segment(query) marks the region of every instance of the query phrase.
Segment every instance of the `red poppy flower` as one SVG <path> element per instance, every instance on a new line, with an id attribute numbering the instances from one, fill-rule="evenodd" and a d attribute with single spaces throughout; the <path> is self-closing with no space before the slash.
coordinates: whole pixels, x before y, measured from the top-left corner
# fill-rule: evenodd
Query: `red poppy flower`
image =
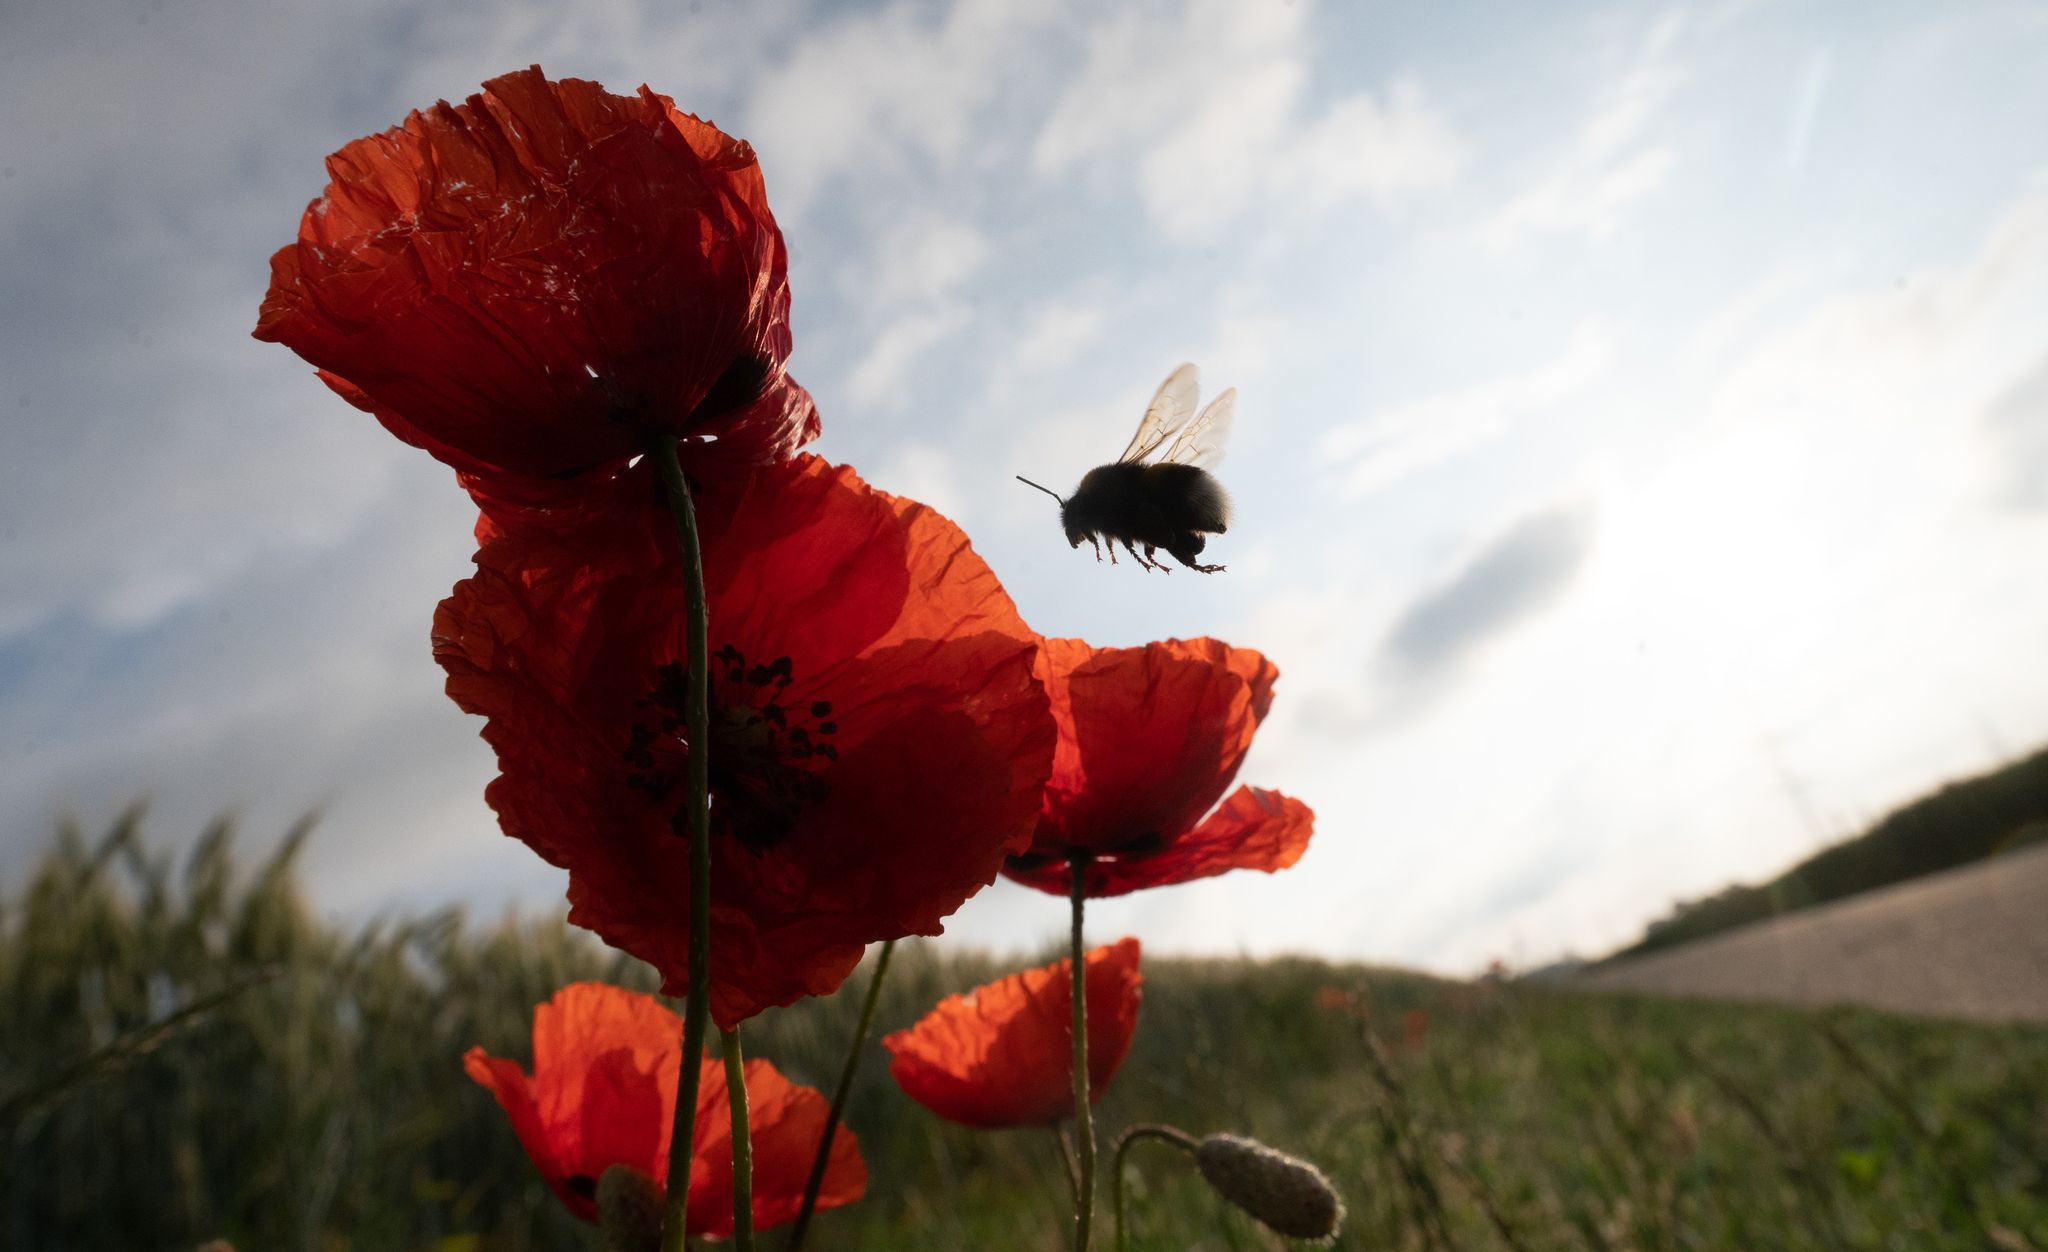
<path id="1" fill-rule="evenodd" d="M 495 1095 L 513 1121 L 515 1132 L 552 1190 L 577 1217 L 595 1222 L 597 1181 L 611 1165 L 627 1166 L 665 1183 L 680 1054 L 681 1019 L 651 997 L 594 982 L 569 985 L 535 1010 L 532 1077 L 515 1062 L 472 1047 L 463 1060 L 466 1072 Z M 754 1149 L 753 1205 L 756 1225 L 765 1228 L 795 1219 L 829 1106 L 819 1092 L 792 1084 L 764 1060 L 749 1060 L 744 1071 Z M 689 1234 L 719 1237 L 732 1233 L 731 1117 L 721 1061 L 705 1060 L 701 1071 L 689 1203 Z M 851 1203 L 865 1192 L 866 1169 L 853 1135 L 842 1129 L 834 1141 L 818 1206 L 825 1209 Z"/>
<path id="2" fill-rule="evenodd" d="M 757 471 L 707 513 L 704 558 L 710 624 L 714 857 L 710 954 L 712 1016 L 727 1028 L 764 1008 L 836 989 L 871 941 L 942 931 L 942 919 L 995 877 L 1005 856 L 1027 846 L 1056 737 L 1034 664 L 1038 642 L 958 527 L 926 507 L 870 489 L 850 471 L 808 456 Z M 502 771 L 486 792 L 503 828 L 570 872 L 571 920 L 654 965 L 674 994 L 687 988 L 689 903 L 684 715 L 686 617 L 671 520 L 652 488 L 595 524 L 558 530 L 520 526 L 504 531 L 477 554 L 478 569 L 438 610 L 434 643 L 456 703 L 483 716 Z"/>
<path id="3" fill-rule="evenodd" d="M 892 1054 L 891 1074 L 908 1095 L 944 1118 L 981 1129 L 1053 1124 L 1073 1114 L 1071 961 L 1010 975 L 966 994 L 950 996 L 912 1027 L 886 1037 L 883 1044 Z M 1134 937 L 1088 952 L 1085 968 L 1091 1100 L 1099 1102 L 1129 1050 L 1141 999 L 1140 944 Z"/>
<path id="4" fill-rule="evenodd" d="M 1063 896 L 1070 891 L 1069 863 L 1087 858 L 1086 893 L 1092 897 L 1112 896 L 1248 868 L 1272 872 L 1292 865 L 1307 847 L 1314 817 L 1307 805 L 1275 791 L 1242 786 L 1210 813 L 1234 778 L 1271 703 L 1278 668 L 1257 652 L 1203 638 L 1152 643 L 1140 648 L 1096 649 L 1079 640 L 1045 639 L 1043 675 L 1061 736 L 1032 847 L 1006 864 L 1007 877 Z"/>
<path id="5" fill-rule="evenodd" d="M 329 187 L 304 213 L 297 241 L 277 251 L 255 335 L 298 351 L 338 393 L 489 490 L 531 497 L 557 478 L 623 465 L 657 431 L 684 437 L 693 471 L 783 459 L 818 433 L 815 408 L 784 371 L 791 345 L 786 253 L 752 149 L 644 87 L 636 97 L 615 96 L 584 80 L 549 81 L 537 67 L 495 78 L 460 106 L 442 102 L 391 130 L 355 141 L 328 158 Z"/>
<path id="6" fill-rule="evenodd" d="M 1403 1017 L 1403 1047 L 1409 1051 L 1419 1051 L 1425 1046 L 1429 1029 L 1430 1019 L 1426 1010 L 1419 1008 L 1407 1010 Z"/>
<path id="7" fill-rule="evenodd" d="M 743 1066 L 752 1149 L 752 1208 L 755 1228 L 767 1229 L 796 1220 L 808 1177 L 828 1118 L 829 1102 L 818 1090 L 792 1083 L 764 1059 L 748 1059 Z M 700 1076 L 687 1233 L 719 1239 L 733 1234 L 732 1122 L 722 1062 L 706 1060 Z M 853 1203 L 863 1196 L 868 1177 L 854 1134 L 842 1125 L 836 1132 L 815 1208 L 826 1209 Z"/>

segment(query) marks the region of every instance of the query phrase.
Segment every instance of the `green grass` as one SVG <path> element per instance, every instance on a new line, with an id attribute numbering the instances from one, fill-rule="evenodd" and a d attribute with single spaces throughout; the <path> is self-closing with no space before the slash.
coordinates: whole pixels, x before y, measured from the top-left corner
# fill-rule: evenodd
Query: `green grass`
<path id="1" fill-rule="evenodd" d="M 1109 1133 L 1138 1120 L 1251 1135 L 1319 1162 L 1339 1185 L 1352 1215 L 1338 1246 L 1351 1249 L 2048 1249 L 2048 1031 L 1908 1021 L 1876 1014 L 1701 1005 L 1514 985 L 1476 986 L 1305 959 L 1261 963 L 1150 959 L 1138 1041 L 1098 1116 Z M 473 928 L 451 913 L 344 933 L 317 923 L 292 882 L 290 855 L 238 877 L 225 825 L 179 865 L 145 857 L 132 819 L 95 843 L 69 831 L 0 919 L 0 1247 L 178 1249 L 225 1236 L 246 1252 L 274 1249 L 596 1249 L 596 1233 L 556 1209 L 490 1097 L 460 1074 L 459 1056 L 472 1043 L 525 1058 L 532 1006 L 566 981 L 590 977 L 646 988 L 645 970 L 555 923 Z M 872 1171 L 868 1199 L 818 1219 L 814 1249 L 1057 1249 L 1068 1223 L 1048 1132 L 974 1132 L 939 1122 L 896 1092 L 875 1046 L 848 1112 Z M 1211 1197 L 1170 1148 L 1146 1143 L 1133 1153 L 1134 1248 L 1263 1250 L 1283 1244 Z M 863 972 L 839 996 L 764 1015 L 747 1026 L 748 1047 L 801 1081 L 828 1086 L 858 1007 Z M 937 941 L 904 945 L 881 1008 L 878 1034 L 908 1024 L 938 998 L 1008 969 Z M 1403 1020 L 1415 1008 L 1429 1015 L 1426 1039 L 1409 1047 Z M 1352 992 L 1354 1008 L 1324 1008 L 1326 987 Z"/>

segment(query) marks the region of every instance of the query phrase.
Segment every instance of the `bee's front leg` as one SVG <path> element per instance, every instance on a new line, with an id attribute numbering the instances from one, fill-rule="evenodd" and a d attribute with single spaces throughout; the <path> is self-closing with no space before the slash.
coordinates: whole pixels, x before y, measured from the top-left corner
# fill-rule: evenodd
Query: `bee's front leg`
<path id="1" fill-rule="evenodd" d="M 1102 559 L 1102 554 L 1101 547 L 1096 537 L 1090 536 L 1090 540 L 1091 546 L 1094 551 L 1095 560 L 1100 563 Z"/>

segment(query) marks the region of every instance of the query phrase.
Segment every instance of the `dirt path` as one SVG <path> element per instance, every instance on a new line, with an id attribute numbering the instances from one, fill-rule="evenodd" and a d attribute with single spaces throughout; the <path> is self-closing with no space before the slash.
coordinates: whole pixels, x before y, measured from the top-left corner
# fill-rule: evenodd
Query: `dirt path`
<path id="1" fill-rule="evenodd" d="M 1980 863 L 1852 897 L 1586 973 L 1580 985 L 1714 998 L 1782 1001 L 1810 1005 L 1852 1003 L 1912 1014 L 1992 1021 L 2048 1021 L 2048 843 Z"/>

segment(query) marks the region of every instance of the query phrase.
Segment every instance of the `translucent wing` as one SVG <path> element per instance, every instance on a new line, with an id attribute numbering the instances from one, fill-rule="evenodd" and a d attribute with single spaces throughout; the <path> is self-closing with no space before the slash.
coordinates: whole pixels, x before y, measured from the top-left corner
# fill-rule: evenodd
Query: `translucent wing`
<path id="1" fill-rule="evenodd" d="M 1211 470 L 1222 460 L 1224 443 L 1233 422 L 1236 391 L 1232 387 L 1214 398 L 1193 421 L 1186 426 L 1160 459 L 1160 463 L 1185 464 Z"/>
<path id="2" fill-rule="evenodd" d="M 1193 364 L 1184 363 L 1174 370 L 1162 384 L 1150 403 L 1140 426 L 1126 449 L 1118 458 L 1118 463 L 1132 463 L 1142 460 L 1185 424 L 1194 411 L 1198 395 L 1198 370 Z"/>

